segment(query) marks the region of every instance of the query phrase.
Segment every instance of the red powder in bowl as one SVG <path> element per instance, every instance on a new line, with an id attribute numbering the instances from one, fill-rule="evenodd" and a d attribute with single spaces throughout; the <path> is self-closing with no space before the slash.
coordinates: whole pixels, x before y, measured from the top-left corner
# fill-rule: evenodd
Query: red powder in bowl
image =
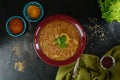
<path id="1" fill-rule="evenodd" d="M 16 18 L 12 19 L 9 23 L 9 30 L 10 30 L 12 34 L 18 34 L 22 32 L 24 28 L 24 26 L 22 20 L 18 18 Z"/>
<path id="2" fill-rule="evenodd" d="M 112 67 L 113 65 L 113 59 L 111 57 L 107 56 L 103 58 L 101 63 L 103 67 L 107 68 L 108 69 Z"/>

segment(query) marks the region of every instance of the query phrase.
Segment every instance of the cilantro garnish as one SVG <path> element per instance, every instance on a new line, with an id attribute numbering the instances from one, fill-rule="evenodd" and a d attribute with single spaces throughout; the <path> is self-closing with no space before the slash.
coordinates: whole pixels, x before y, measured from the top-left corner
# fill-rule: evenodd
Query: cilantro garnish
<path id="1" fill-rule="evenodd" d="M 67 41 L 67 37 L 64 35 L 63 35 L 59 37 L 54 40 L 54 44 L 58 44 L 59 48 L 63 49 L 64 48 L 67 46 L 66 39 Z"/>

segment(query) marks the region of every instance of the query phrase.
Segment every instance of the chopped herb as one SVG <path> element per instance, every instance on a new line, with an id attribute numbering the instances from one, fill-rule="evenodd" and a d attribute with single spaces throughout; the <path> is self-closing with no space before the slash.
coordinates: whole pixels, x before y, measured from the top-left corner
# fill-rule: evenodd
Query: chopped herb
<path id="1" fill-rule="evenodd" d="M 67 41 L 67 37 L 63 35 L 64 36 L 61 36 L 54 40 L 54 44 L 58 44 L 60 48 L 65 48 L 67 46 L 66 39 Z"/>
<path id="2" fill-rule="evenodd" d="M 60 48 L 64 48 L 68 45 L 65 43 L 63 43 L 59 45 Z"/>

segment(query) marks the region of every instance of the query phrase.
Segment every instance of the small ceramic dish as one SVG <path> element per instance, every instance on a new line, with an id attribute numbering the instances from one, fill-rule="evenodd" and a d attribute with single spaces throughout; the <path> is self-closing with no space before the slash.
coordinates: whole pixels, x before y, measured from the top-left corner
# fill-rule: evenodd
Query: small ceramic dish
<path id="1" fill-rule="evenodd" d="M 6 30 L 9 35 L 14 37 L 18 37 L 24 34 L 26 30 L 26 23 L 24 19 L 22 17 L 18 16 L 13 16 L 9 18 L 6 23 Z"/>
<path id="2" fill-rule="evenodd" d="M 26 20 L 30 22 L 37 22 L 42 19 L 43 15 L 44 15 L 44 11 L 43 7 L 40 3 L 33 1 L 32 2 L 28 2 L 25 6 L 23 10 L 23 14 Z M 37 15 L 37 16 L 36 17 L 36 15 Z"/>
<path id="3" fill-rule="evenodd" d="M 103 69 L 108 70 L 112 69 L 114 67 L 115 63 L 115 59 L 110 55 L 105 55 L 107 56 L 103 56 L 100 60 L 100 65 Z"/>

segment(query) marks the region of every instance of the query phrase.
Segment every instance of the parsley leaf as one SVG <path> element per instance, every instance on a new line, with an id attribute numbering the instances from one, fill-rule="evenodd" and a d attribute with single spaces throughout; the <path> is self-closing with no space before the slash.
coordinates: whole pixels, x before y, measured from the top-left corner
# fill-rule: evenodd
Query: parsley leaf
<path id="1" fill-rule="evenodd" d="M 58 44 L 61 49 L 65 48 L 67 46 L 66 39 L 67 41 L 67 37 L 63 35 L 64 36 L 61 36 L 54 40 L 54 44 Z"/>

